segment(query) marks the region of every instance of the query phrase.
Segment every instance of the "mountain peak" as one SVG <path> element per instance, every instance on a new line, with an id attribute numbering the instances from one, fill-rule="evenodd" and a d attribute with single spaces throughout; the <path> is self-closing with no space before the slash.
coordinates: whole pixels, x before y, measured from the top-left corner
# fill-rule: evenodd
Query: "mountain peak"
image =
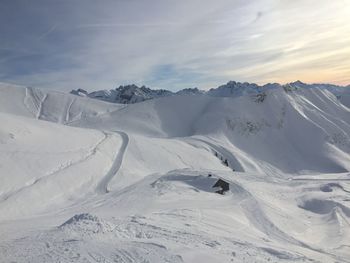
<path id="1" fill-rule="evenodd" d="M 175 93 L 178 95 L 196 95 L 205 94 L 205 91 L 201 90 L 200 90 L 197 87 L 193 88 L 186 88 L 181 90 Z"/>
<path id="2" fill-rule="evenodd" d="M 298 80 L 293 82 L 292 82 L 289 84 L 300 85 L 306 85 L 308 84 L 301 82 L 303 81 Z"/>

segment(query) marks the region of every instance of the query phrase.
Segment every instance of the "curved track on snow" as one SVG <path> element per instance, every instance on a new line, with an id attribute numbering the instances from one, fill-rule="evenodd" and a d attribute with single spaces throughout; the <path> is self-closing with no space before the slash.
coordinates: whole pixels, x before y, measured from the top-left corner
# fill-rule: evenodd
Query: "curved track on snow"
<path id="1" fill-rule="evenodd" d="M 103 133 L 103 138 L 102 138 L 92 147 L 88 150 L 87 154 L 75 161 L 70 161 L 66 163 L 60 163 L 58 167 L 54 168 L 53 171 L 50 172 L 38 178 L 37 178 L 32 182 L 28 184 L 23 186 L 20 188 L 8 193 L 1 198 L 0 197 L 0 202 L 5 201 L 26 190 L 36 185 L 41 183 L 45 183 L 46 180 L 52 176 L 53 176 L 74 166 L 78 165 L 86 161 L 91 158 L 96 154 L 99 149 L 100 146 L 108 140 L 108 136 L 104 131 Z"/>
<path id="2" fill-rule="evenodd" d="M 96 192 L 100 194 L 108 193 L 109 192 L 108 188 L 108 184 L 117 173 L 120 168 L 122 164 L 125 152 L 129 143 L 129 137 L 126 132 L 119 131 L 115 131 L 113 132 L 118 133 L 121 137 L 123 141 L 121 146 L 115 159 L 109 171 L 108 172 L 100 182 L 96 188 Z"/>
<path id="3" fill-rule="evenodd" d="M 235 170 L 236 171 L 240 172 L 244 172 L 244 169 L 239 161 L 233 154 L 233 153 L 224 147 L 220 145 L 216 145 L 206 140 L 199 138 L 191 138 L 191 140 L 200 142 L 201 143 L 205 144 L 214 152 L 215 152 L 221 156 L 222 158 L 227 160 L 230 168 Z M 188 140 L 187 141 L 188 143 L 192 143 Z M 220 158 L 219 155 L 218 158 Z"/>

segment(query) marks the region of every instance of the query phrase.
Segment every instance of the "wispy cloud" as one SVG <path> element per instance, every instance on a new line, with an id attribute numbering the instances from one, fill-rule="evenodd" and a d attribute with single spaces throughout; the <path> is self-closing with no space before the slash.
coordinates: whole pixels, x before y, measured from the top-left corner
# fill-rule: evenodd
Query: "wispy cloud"
<path id="1" fill-rule="evenodd" d="M 59 24 L 56 24 L 52 26 L 46 31 L 37 38 L 39 40 L 40 40 L 47 36 L 56 30 L 56 29 L 58 25 Z"/>
<path id="2" fill-rule="evenodd" d="M 298 79 L 313 82 L 347 83 L 350 69 L 350 14 L 350 3 L 346 0 L 331 1 L 323 0 L 293 1 L 275 0 L 219 0 L 215 1 L 207 0 L 176 1 L 166 0 L 138 1 L 108 0 L 104 1 L 82 0 L 73 1 L 63 0 L 52 3 L 42 0 L 29 3 L 24 0 L 15 0 L 0 2 L 0 33 L 2 40 L 0 51 L 0 69 L 2 73 L 0 81 L 8 81 L 37 86 L 59 89 L 84 88 L 88 89 L 111 88 L 124 83 L 146 84 L 153 87 L 176 89 L 197 86 L 203 88 L 213 87 L 231 79 L 261 83 L 270 82 L 286 82 Z"/>

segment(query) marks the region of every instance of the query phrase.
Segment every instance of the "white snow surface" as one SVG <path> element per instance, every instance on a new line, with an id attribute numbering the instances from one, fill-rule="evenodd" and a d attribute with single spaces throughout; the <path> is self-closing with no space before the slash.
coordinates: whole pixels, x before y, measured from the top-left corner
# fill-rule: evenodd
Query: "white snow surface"
<path id="1" fill-rule="evenodd" d="M 225 262 L 350 262 L 350 111 L 346 91 L 341 95 L 324 88 L 307 88 L 296 82 L 293 87 L 278 86 L 264 90 L 263 95 L 248 90 L 237 96 L 213 96 L 201 93 L 162 97 L 133 104 L 116 104 L 74 95 L 0 83 L 0 262 Z M 213 186 L 219 178 L 226 181 L 230 189 L 223 195 L 218 194 Z"/>

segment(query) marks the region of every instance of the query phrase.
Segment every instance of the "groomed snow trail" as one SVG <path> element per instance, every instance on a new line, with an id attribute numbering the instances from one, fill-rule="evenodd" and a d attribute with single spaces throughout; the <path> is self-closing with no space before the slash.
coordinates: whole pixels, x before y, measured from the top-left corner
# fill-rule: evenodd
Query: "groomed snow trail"
<path id="1" fill-rule="evenodd" d="M 108 184 L 117 173 L 120 168 L 122 164 L 124 155 L 126 151 L 127 147 L 129 143 L 129 137 L 126 132 L 119 131 L 113 131 L 121 136 L 122 140 L 122 144 L 114 161 L 109 171 L 108 172 L 100 182 L 96 188 L 96 192 L 100 194 L 104 194 L 109 192 L 108 188 Z"/>

